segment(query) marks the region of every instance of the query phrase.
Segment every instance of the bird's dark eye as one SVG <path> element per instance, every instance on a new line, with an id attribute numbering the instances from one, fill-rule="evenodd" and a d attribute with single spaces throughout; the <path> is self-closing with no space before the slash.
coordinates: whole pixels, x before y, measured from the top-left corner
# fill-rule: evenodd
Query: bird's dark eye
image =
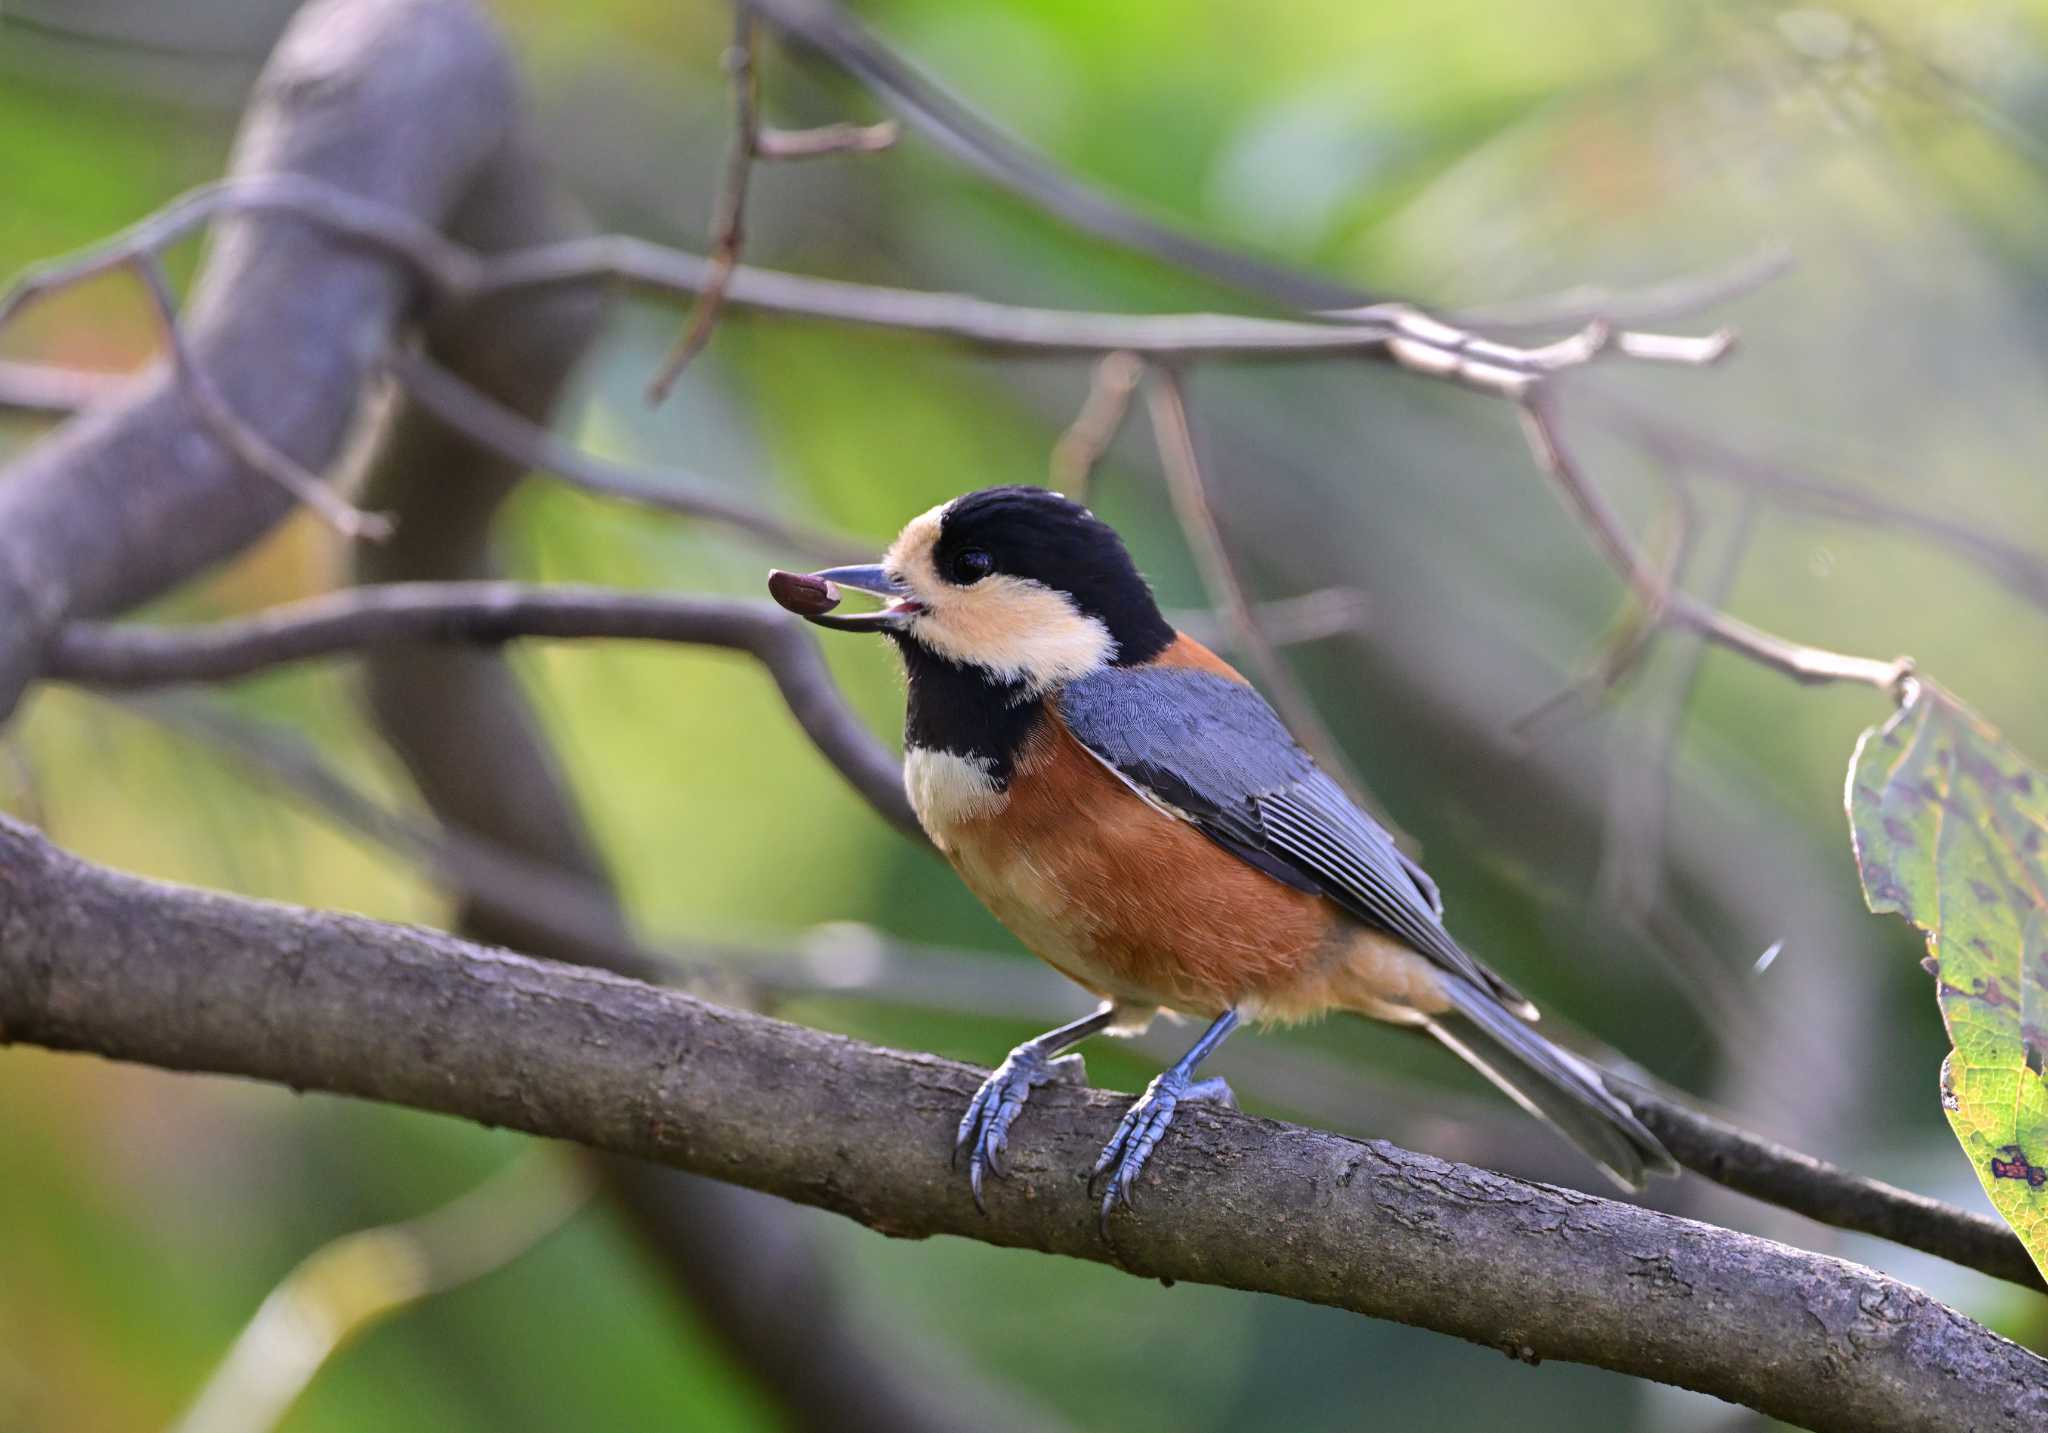
<path id="1" fill-rule="evenodd" d="M 960 585 L 972 585 L 988 575 L 993 570 L 994 560 L 986 550 L 978 548 L 965 548 L 952 558 L 950 575 L 953 581 Z"/>

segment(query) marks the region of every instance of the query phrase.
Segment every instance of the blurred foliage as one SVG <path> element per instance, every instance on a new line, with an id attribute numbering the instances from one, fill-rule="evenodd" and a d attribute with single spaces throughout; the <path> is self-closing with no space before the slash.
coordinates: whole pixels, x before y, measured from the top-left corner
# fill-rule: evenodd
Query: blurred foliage
<path id="1" fill-rule="evenodd" d="M 1381 290 L 1451 306 L 1666 279 L 1781 241 L 1798 268 L 1725 312 L 1744 348 L 1712 374 L 1600 370 L 1585 387 L 1791 468 L 2048 553 L 2042 493 L 2048 8 L 2033 4 L 1342 3 L 874 0 L 864 18 L 1062 165 L 1208 236 Z M 1296 665 L 1374 789 L 1425 844 L 1460 931 L 1546 1006 L 1766 1130 L 1883 1178 L 1979 1206 L 1925 1077 L 1942 1040 L 1906 933 L 1862 916 L 1838 812 L 1841 757 L 1876 700 L 1865 690 L 1801 689 L 1735 659 L 1667 642 L 1611 702 L 1512 742 L 1509 725 L 1566 682 L 1621 600 L 1617 585 L 1545 490 L 1504 407 L 1368 365 L 1206 365 L 1190 383 L 1224 528 L 1262 595 L 1354 584 L 1370 595 L 1368 630 L 1295 652 Z M 513 1158 L 522 1141 L 422 1117 L 14 1050 L 0 1057 L 0 1429 L 158 1427 L 192 1395 L 275 1282 L 324 1241 L 449 1200 Z M 1577 1367 L 1516 1368 L 1494 1354 L 1338 1314 L 956 1242 L 897 1244 L 817 1219 L 874 1318 L 919 1334 L 1084 1428 L 1252 1431 L 1376 1422 L 1392 1428 L 1702 1428 L 1724 1409 Z M 740 658 L 672 649 L 554 645 L 515 652 L 642 929 L 658 942 L 786 944 L 826 919 L 1025 959 L 940 864 L 887 833 L 802 740 L 759 671 Z M 1086 387 L 1086 362 L 991 360 L 900 337 L 733 316 L 664 409 L 638 397 L 677 321 L 668 308 L 626 305 L 584 367 L 561 431 L 599 453 L 683 469 L 884 542 L 903 517 L 974 485 L 1034 480 Z M 290 1417 L 287 1429 L 769 1428 L 768 1408 L 599 1211 L 500 1273 L 390 1320 L 336 1360 Z M 211 0 L 15 1 L 0 14 L 0 270 L 91 240 L 221 169 L 239 96 L 288 6 Z M 0 791 L 84 855 L 153 875 L 400 919 L 442 920 L 448 903 L 409 862 L 358 844 L 239 762 L 89 696 L 40 692 L 9 734 Z M 911 138 L 890 155 L 765 168 L 756 176 L 750 258 L 813 272 L 1101 308 L 1232 307 L 1244 300 L 1063 230 Z M 500 0 L 552 155 L 603 225 L 699 245 L 724 137 L 723 6 L 651 0 Z M 2048 615 L 1928 533 L 1767 500 L 1735 564 L 1730 609 L 1787 635 L 1878 656 L 1909 651 L 2029 751 L 2048 751 L 2037 666 Z M 750 594 L 780 552 L 534 483 L 507 513 L 502 556 L 516 576 Z M 1658 900 L 1696 926 L 1704 953 L 1654 950 L 1613 908 L 1601 873 L 1643 838 L 1616 812 L 1676 695 L 1684 695 Z M 243 683 L 230 701 L 301 732 L 380 799 L 413 809 L 402 775 L 364 732 L 345 664 Z M 1631 520 L 1647 526 L 1682 483 L 1708 554 L 1736 540 L 1738 492 L 1713 462 L 1654 459 L 1587 407 L 1585 461 Z M 151 614 L 181 621 L 249 610 L 343 581 L 344 555 L 299 520 Z M 155 341 L 139 296 L 113 281 L 49 302 L 0 338 L 0 354 L 118 367 Z M 1880 1264 L 2037 1346 L 2048 1334 L 2039 1301 L 1934 1263 L 1720 1200 L 1700 1212 Z M 1097 500 L 1175 606 L 1201 600 L 1137 420 L 1109 456 Z M 817 996 L 783 1013 L 899 1044 L 990 1062 L 1028 1025 Z M 825 66 L 768 47 L 765 112 L 778 125 L 877 117 L 874 102 Z M 1421 1082 L 1477 1088 L 1424 1044 L 1344 1022 L 1279 1036 Z M 857 709 L 886 731 L 901 717 L 889 654 L 849 639 L 826 648 Z M 1114 1049 L 1090 1053 L 1096 1080 L 1136 1088 L 1151 1072 Z M 1683 996 L 1672 961 L 1741 1014 L 1717 1023 Z M 0 416 L 0 458 L 44 427 Z M 1400 1112 L 1361 1107 L 1353 1129 L 1375 1133 Z"/>
<path id="2" fill-rule="evenodd" d="M 2048 1083 L 2042 1069 L 2048 1050 L 2048 779 L 2006 745 L 1995 731 L 1943 693 L 1922 687 L 1893 719 L 1864 734 L 1850 772 L 1849 801 L 1858 865 L 1872 910 L 1897 913 L 1925 932 L 1941 1011 L 1954 1048 L 1942 1065 L 1942 1107 L 1994 1205 L 2019 1234 L 2038 1264 L 2048 1268 Z"/>

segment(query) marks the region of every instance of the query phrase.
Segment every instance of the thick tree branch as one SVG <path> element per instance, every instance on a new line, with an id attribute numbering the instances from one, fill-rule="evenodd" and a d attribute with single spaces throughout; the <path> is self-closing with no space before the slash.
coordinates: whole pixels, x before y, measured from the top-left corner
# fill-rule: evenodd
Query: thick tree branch
<path id="1" fill-rule="evenodd" d="M 41 643 L 63 618 L 118 610 L 150 596 L 245 545 L 289 511 L 290 497 L 225 443 L 167 366 L 159 366 L 114 401 L 67 425 L 13 464 L 0 491 L 0 713 L 10 711 L 39 666 Z M 236 174 L 296 173 L 399 222 L 437 224 L 504 137 L 514 82 L 506 54 L 480 8 L 462 0 L 316 0 L 286 37 L 266 69 L 235 152 Z M 357 413 L 364 380 L 415 292 L 413 276 L 383 252 L 295 218 L 237 218 L 222 227 L 189 308 L 190 349 L 228 405 L 298 467 L 320 471 L 339 450 Z"/>
<path id="2" fill-rule="evenodd" d="M 946 1163 L 954 1120 L 981 1072 L 934 1058 L 885 1051 L 594 972 L 538 963 L 433 933 L 166 886 L 91 867 L 13 822 L 0 822 L 0 1038 L 188 1070 L 236 1074 L 429 1109 L 647 1158 L 833 1210 L 894 1235 L 954 1234 L 1114 1263 L 1132 1273 L 1274 1292 L 1436 1329 L 1529 1357 L 1587 1362 L 1698 1389 L 1821 1431 L 2025 1427 L 2048 1419 L 2048 1364 L 1915 1290 L 1863 1268 L 1670 1216 L 1225 1111 L 1184 1113 L 1130 1214 L 1102 1242 L 1082 1176 L 1122 1107 L 1114 1096 L 1051 1085 L 1040 1093 L 1011 1159 L 1013 1178 L 984 1218 Z"/>

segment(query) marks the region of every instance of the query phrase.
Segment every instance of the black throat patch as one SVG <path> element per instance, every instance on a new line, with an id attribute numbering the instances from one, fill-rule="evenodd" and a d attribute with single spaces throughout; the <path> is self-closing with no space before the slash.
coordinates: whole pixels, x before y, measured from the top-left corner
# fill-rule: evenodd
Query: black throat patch
<path id="1" fill-rule="evenodd" d="M 908 679 L 905 736 L 907 746 L 947 752 L 984 761 L 999 787 L 1006 787 L 1013 772 L 1017 753 L 1045 718 L 1043 703 L 1020 682 L 1001 682 L 985 669 L 955 663 L 935 654 L 914 639 L 899 635 L 894 637 L 903 656 Z"/>

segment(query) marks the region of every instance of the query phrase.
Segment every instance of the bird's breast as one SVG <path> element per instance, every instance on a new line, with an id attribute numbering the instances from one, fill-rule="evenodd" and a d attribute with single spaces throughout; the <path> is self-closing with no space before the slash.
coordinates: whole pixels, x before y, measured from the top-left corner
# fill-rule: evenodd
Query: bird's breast
<path id="1" fill-rule="evenodd" d="M 1085 988 L 1121 1001 L 1209 1014 L 1299 981 L 1330 954 L 1335 933 L 1334 909 L 1319 898 L 1288 887 L 1232 856 L 1188 824 L 1151 805 L 1109 772 L 1072 737 L 1053 709 L 1020 750 L 1005 781 L 973 758 L 913 748 L 906 760 L 906 785 L 923 826 L 969 887 L 1034 952 Z"/>

